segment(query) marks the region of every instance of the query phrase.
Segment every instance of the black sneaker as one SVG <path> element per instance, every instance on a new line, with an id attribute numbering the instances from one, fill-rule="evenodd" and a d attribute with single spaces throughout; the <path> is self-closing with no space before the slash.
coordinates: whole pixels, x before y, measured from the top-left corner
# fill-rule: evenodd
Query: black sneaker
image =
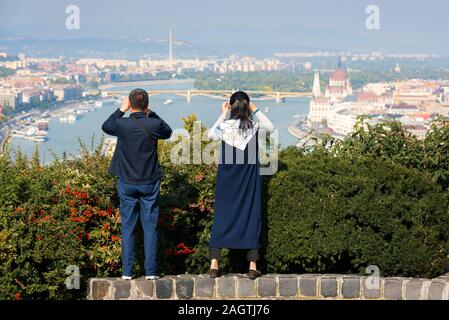
<path id="1" fill-rule="evenodd" d="M 253 280 L 257 278 L 262 276 L 262 273 L 258 270 L 250 269 L 247 275 L 248 275 L 249 278 Z"/>
<path id="2" fill-rule="evenodd" d="M 218 269 L 210 269 L 210 276 L 211 278 L 215 278 L 220 277 L 220 270 Z"/>

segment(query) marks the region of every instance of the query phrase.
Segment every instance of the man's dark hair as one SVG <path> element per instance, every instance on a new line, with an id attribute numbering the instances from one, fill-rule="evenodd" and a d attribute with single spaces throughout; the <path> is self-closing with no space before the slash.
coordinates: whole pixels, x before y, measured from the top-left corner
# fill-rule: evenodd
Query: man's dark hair
<path id="1" fill-rule="evenodd" d="M 141 89 L 138 88 L 131 91 L 129 95 L 129 100 L 132 108 L 135 109 L 140 110 L 144 110 L 148 108 L 149 100 L 148 94 L 145 90 Z"/>

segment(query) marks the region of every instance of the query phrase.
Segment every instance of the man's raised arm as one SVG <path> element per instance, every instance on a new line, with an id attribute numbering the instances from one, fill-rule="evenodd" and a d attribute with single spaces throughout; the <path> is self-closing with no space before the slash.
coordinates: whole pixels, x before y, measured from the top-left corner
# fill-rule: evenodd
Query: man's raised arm
<path id="1" fill-rule="evenodd" d="M 120 109 L 118 109 L 112 114 L 108 118 L 103 124 L 102 126 L 102 130 L 106 133 L 113 136 L 118 136 L 117 119 L 118 119 L 122 118 L 126 111 L 129 110 L 130 106 L 129 99 L 125 98 Z"/>

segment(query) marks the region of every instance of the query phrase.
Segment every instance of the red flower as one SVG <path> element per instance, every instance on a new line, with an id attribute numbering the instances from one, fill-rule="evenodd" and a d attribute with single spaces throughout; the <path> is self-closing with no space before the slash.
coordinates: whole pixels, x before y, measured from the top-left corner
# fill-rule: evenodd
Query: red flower
<path id="1" fill-rule="evenodd" d="M 69 219 L 72 220 L 70 221 L 81 223 L 88 221 L 86 220 L 82 217 L 73 217 Z"/>
<path id="2" fill-rule="evenodd" d="M 21 293 L 19 292 L 18 291 L 15 295 L 15 300 L 22 300 Z"/>
<path id="3" fill-rule="evenodd" d="M 84 199 L 86 199 L 88 196 L 88 194 L 86 193 L 81 193 L 81 197 Z"/>
<path id="4" fill-rule="evenodd" d="M 40 214 L 45 214 L 45 210 L 41 209 L 43 210 L 40 210 Z"/>
<path id="5" fill-rule="evenodd" d="M 199 174 L 195 176 L 195 180 L 197 181 L 201 181 L 204 180 L 205 176 L 201 174 Z"/>
<path id="6" fill-rule="evenodd" d="M 181 243 L 176 246 L 177 247 L 171 248 L 167 248 L 165 251 L 166 254 L 170 256 L 189 255 L 195 252 L 196 250 L 195 248 L 191 248 L 187 247 L 184 243 Z"/>
<path id="7" fill-rule="evenodd" d="M 76 214 L 77 213 L 77 209 L 76 208 L 72 208 L 71 211 L 72 214 Z"/>
<path id="8" fill-rule="evenodd" d="M 106 211 L 109 217 L 110 216 L 113 214 L 113 209 L 110 207 L 108 207 Z"/>
<path id="9" fill-rule="evenodd" d="M 68 193 L 71 193 L 71 189 L 68 185 L 65 190 L 67 194 Z"/>
<path id="10" fill-rule="evenodd" d="M 120 237 L 112 235 L 111 238 L 111 240 L 115 242 L 120 240 Z"/>
<path id="11" fill-rule="evenodd" d="M 40 221 L 48 221 L 50 217 L 47 215 L 46 215 L 40 219 L 42 220 Z"/>
<path id="12" fill-rule="evenodd" d="M 87 240 L 90 240 L 91 239 L 90 234 L 91 233 L 87 233 L 86 238 L 87 236 Z"/>

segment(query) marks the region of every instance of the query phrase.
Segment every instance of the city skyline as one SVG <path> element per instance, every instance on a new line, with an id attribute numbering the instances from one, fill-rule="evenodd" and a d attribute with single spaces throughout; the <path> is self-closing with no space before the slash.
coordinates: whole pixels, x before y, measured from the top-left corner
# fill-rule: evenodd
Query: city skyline
<path id="1" fill-rule="evenodd" d="M 125 37 L 134 38 L 141 37 L 167 39 L 167 29 L 172 28 L 177 40 L 190 42 L 201 47 L 234 45 L 237 52 L 240 46 L 294 46 L 309 49 L 360 50 L 374 50 L 382 48 L 386 51 L 397 52 L 401 51 L 449 54 L 449 49 L 443 42 L 445 30 L 449 28 L 449 23 L 443 14 L 449 10 L 449 4 L 441 0 L 431 0 L 421 4 L 402 1 L 347 1 L 336 4 L 330 1 L 318 1 L 312 4 L 304 1 L 277 1 L 276 5 L 268 1 L 247 1 L 243 2 L 229 1 L 225 3 L 211 3 L 199 0 L 189 4 L 178 1 L 163 2 L 155 1 L 145 2 L 140 0 L 115 2 L 111 4 L 103 2 L 91 3 L 83 0 L 73 3 L 66 1 L 41 1 L 39 15 L 35 15 L 36 9 L 28 0 L 11 1 L 5 0 L 0 5 L 0 39 L 11 37 L 21 37 L 37 39 L 110 38 Z M 72 3 L 80 8 L 80 30 L 67 30 L 64 25 L 66 17 L 65 8 Z M 364 24 L 368 16 L 366 12 L 367 5 L 378 5 L 380 12 L 380 30 L 368 30 Z"/>

